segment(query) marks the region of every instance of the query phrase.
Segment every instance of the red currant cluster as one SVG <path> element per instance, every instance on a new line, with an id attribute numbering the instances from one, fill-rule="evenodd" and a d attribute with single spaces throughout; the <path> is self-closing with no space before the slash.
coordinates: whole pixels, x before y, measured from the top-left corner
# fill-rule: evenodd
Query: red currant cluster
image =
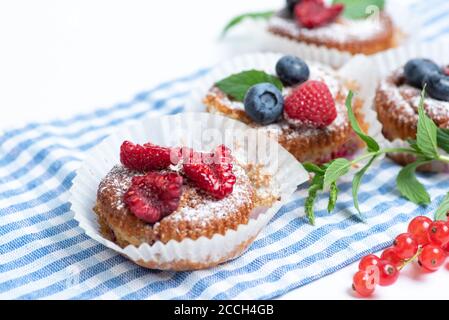
<path id="1" fill-rule="evenodd" d="M 434 221 L 424 216 L 420 216 L 413 219 L 408 226 L 408 232 L 397 236 L 393 246 L 383 251 L 380 258 L 375 255 L 370 255 L 363 257 L 359 264 L 359 271 L 354 275 L 353 282 L 353 288 L 360 296 L 367 297 L 373 294 L 377 285 L 384 286 L 389 286 L 396 282 L 402 269 L 407 265 L 417 259 L 420 266 L 427 271 L 436 271 L 443 265 L 449 252 L 449 223 L 444 221 Z"/>

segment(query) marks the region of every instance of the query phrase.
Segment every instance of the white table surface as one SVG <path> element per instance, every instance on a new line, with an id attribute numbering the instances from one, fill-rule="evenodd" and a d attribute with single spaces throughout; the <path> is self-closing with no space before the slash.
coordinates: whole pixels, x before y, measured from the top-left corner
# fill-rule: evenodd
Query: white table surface
<path id="1" fill-rule="evenodd" d="M 0 1 L 0 129 L 32 121 L 43 121 L 72 115 L 127 100 L 138 92 L 150 88 L 157 83 L 190 73 L 202 67 L 209 66 L 233 54 L 250 50 L 253 41 L 239 31 L 233 32 L 225 42 L 218 42 L 219 31 L 231 16 L 244 12 L 279 8 L 283 0 L 196 0 L 192 1 L 176 0 L 145 1 L 91 0 L 63 1 L 51 0 Z M 434 274 L 422 274 L 417 267 L 409 267 L 393 287 L 379 289 L 374 298 L 387 299 L 432 299 L 449 298 L 441 289 L 449 287 L 449 266 Z M 291 292 L 281 298 L 290 299 L 354 299 L 349 286 L 357 265 L 352 265 L 334 274 Z"/>

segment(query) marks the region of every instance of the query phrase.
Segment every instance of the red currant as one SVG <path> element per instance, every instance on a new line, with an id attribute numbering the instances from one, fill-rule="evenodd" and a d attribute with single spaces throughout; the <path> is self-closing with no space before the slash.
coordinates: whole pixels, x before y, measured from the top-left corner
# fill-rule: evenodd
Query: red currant
<path id="1" fill-rule="evenodd" d="M 440 246 L 443 246 L 449 243 L 449 228 L 448 224 L 444 221 L 434 221 L 431 225 L 429 230 L 430 238 L 432 242 L 433 243 Z"/>
<path id="2" fill-rule="evenodd" d="M 398 257 L 404 260 L 410 259 L 411 258 L 417 253 L 418 249 L 418 244 L 411 233 L 403 233 L 396 237 L 395 241 L 394 242 L 394 249 Z"/>
<path id="3" fill-rule="evenodd" d="M 448 256 L 449 256 L 449 244 L 447 244 L 443 249 Z"/>
<path id="4" fill-rule="evenodd" d="M 412 234 L 415 238 L 419 245 L 425 245 L 430 243 L 429 229 L 431 224 L 432 224 L 432 220 L 429 218 L 424 216 L 421 216 L 414 218 L 410 223 L 408 227 L 408 232 Z"/>
<path id="5" fill-rule="evenodd" d="M 379 265 L 381 260 L 375 255 L 370 255 L 363 257 L 359 264 L 359 270 L 368 272 L 368 274 L 372 274 L 377 271 L 379 270 Z"/>
<path id="6" fill-rule="evenodd" d="M 393 265 L 393 266 L 398 267 L 402 265 L 403 264 L 403 260 L 397 256 L 396 252 L 394 248 L 390 247 L 383 251 L 382 255 L 381 256 L 381 260 L 386 261 Z"/>
<path id="7" fill-rule="evenodd" d="M 446 258 L 446 255 L 441 247 L 433 244 L 428 244 L 430 245 L 425 246 L 422 251 L 419 257 L 419 263 L 421 267 L 430 271 L 435 271 L 439 269 L 443 265 Z"/>
<path id="8" fill-rule="evenodd" d="M 378 282 L 375 276 L 373 275 L 369 275 L 367 272 L 363 271 L 359 271 L 354 275 L 353 280 L 353 290 L 357 292 L 360 296 L 365 297 L 367 297 L 373 294 L 375 290 L 375 288 Z"/>
<path id="9" fill-rule="evenodd" d="M 379 284 L 382 286 L 389 286 L 393 284 L 397 281 L 398 278 L 400 273 L 397 267 L 387 261 L 381 261 L 379 279 Z"/>

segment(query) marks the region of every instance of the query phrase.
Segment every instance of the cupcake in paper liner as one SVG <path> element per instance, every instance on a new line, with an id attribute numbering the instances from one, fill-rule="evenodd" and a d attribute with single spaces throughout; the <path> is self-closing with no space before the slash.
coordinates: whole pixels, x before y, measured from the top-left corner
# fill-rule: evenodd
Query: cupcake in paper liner
<path id="1" fill-rule="evenodd" d="M 320 53 L 332 52 L 346 58 L 356 54 L 363 54 L 370 55 L 396 47 L 405 43 L 409 39 L 402 30 L 418 30 L 409 24 L 416 19 L 411 18 L 407 7 L 397 1 L 380 0 L 362 1 L 350 1 L 342 0 L 334 1 L 332 5 L 322 0 L 287 0 L 284 7 L 277 11 L 269 17 L 266 22 L 256 21 L 249 21 L 245 22 L 249 34 L 257 33 L 261 40 L 262 49 L 294 54 L 299 51 L 310 50 Z M 261 17 L 267 18 L 268 13 L 263 13 Z"/>
<path id="2" fill-rule="evenodd" d="M 81 227 L 94 239 L 128 257 L 136 263 L 147 268 L 167 270 L 192 270 L 212 267 L 237 257 L 246 250 L 279 208 L 308 176 L 302 167 L 288 152 L 261 132 L 250 128 L 239 122 L 215 115 L 194 113 L 146 119 L 113 135 L 94 150 L 78 172 L 71 191 L 72 210 Z"/>
<path id="3" fill-rule="evenodd" d="M 202 101 L 207 111 L 214 114 L 220 114 L 264 131 L 272 138 L 276 140 L 301 162 L 325 163 L 339 157 L 350 158 L 364 149 L 365 145 L 352 130 L 345 102 L 350 90 L 357 93 L 352 106 L 356 119 L 364 131 L 377 138 L 381 138 L 381 128 L 372 109 L 371 101 L 377 78 L 376 72 L 369 60 L 361 56 L 355 57 L 338 69 L 334 69 L 323 63 L 274 53 L 257 53 L 240 56 L 220 64 L 196 83 L 196 88 L 192 94 L 191 105 L 198 105 L 198 101 Z M 258 100 L 265 95 L 277 97 L 273 106 L 260 106 L 264 103 Z M 246 83 L 248 76 L 261 78 L 260 83 Z M 236 88 L 245 87 L 246 94 L 233 92 L 233 84 Z M 266 87 L 267 80 L 275 85 L 280 84 L 281 88 Z M 325 62 L 331 63 L 333 58 L 325 57 Z M 270 111 L 264 113 L 263 108 Z M 277 109 L 275 115 L 272 109 Z"/>
<path id="4" fill-rule="evenodd" d="M 390 15 L 384 8 L 384 1 L 374 1 L 369 5 L 364 6 L 352 1 L 336 1 L 331 7 L 320 0 L 313 0 L 299 1 L 289 0 L 287 7 L 273 16 L 268 23 L 268 31 L 273 34 L 294 41 L 338 50 L 355 54 L 372 54 L 395 47 L 398 43 L 399 33 Z"/>
<path id="5" fill-rule="evenodd" d="M 412 45 L 392 51 L 387 54 L 381 54 L 375 57 L 375 61 L 382 73 L 382 78 L 377 87 L 374 103 L 384 136 L 390 141 L 390 147 L 406 147 L 410 145 L 407 141 L 416 139 L 418 116 L 418 110 L 424 85 L 426 85 L 426 95 L 423 106 L 426 113 L 436 124 L 440 128 L 449 130 L 449 60 L 447 54 L 449 50 L 449 43 L 444 42 L 421 45 Z M 420 171 L 449 172 L 449 165 L 435 161 L 419 167 Z M 416 157 L 409 154 L 394 153 L 388 156 L 399 164 L 406 165 L 416 161 Z"/>

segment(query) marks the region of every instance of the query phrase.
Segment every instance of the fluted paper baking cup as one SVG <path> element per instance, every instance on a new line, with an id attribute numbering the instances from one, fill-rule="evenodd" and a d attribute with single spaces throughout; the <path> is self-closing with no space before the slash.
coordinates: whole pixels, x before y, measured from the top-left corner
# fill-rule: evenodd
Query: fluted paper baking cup
<path id="1" fill-rule="evenodd" d="M 275 68 L 277 61 L 284 55 L 280 53 L 250 53 L 235 57 L 218 64 L 209 72 L 194 82 L 191 94 L 187 101 L 186 108 L 190 111 L 197 111 L 201 112 L 207 110 L 202 101 L 210 89 L 216 82 L 233 74 L 248 70 L 254 69 L 264 71 L 275 76 Z M 355 92 L 356 96 L 364 101 L 362 110 L 365 120 L 369 125 L 368 133 L 383 145 L 385 141 L 381 131 L 381 126 L 373 109 L 372 104 L 378 80 L 378 74 L 374 64 L 370 59 L 362 55 L 358 55 L 351 58 L 337 69 L 333 68 L 341 79 L 341 81 L 354 84 L 358 88 Z M 328 53 L 322 56 L 298 55 L 309 64 L 313 63 L 322 65 L 327 67 L 338 64 L 341 57 L 337 54 Z"/>
<path id="2" fill-rule="evenodd" d="M 370 57 L 375 65 L 381 78 L 388 76 L 392 71 L 405 65 L 408 60 L 415 58 L 426 58 L 434 60 L 439 64 L 449 64 L 449 40 L 442 40 L 442 41 L 419 43 L 414 43 L 398 48 L 379 53 Z"/>
<path id="3" fill-rule="evenodd" d="M 113 134 L 90 152 L 89 156 L 83 163 L 74 179 L 70 197 L 71 209 L 80 226 L 90 237 L 141 265 L 150 268 L 168 270 L 184 270 L 211 267 L 239 256 L 252 242 L 261 230 L 301 184 L 308 180 L 308 175 L 300 164 L 284 149 L 275 141 L 237 121 L 220 116 L 203 113 L 186 113 L 155 118 L 149 117 L 135 123 Z M 95 205 L 98 185 L 113 166 L 119 163 L 119 148 L 124 139 L 139 143 L 151 142 L 163 146 L 183 146 L 192 147 L 198 150 L 208 150 L 223 143 L 232 149 L 234 154 L 239 161 L 263 165 L 263 167 L 272 177 L 271 187 L 277 189 L 281 199 L 268 208 L 255 208 L 247 225 L 242 223 L 236 230 L 229 230 L 223 235 L 217 234 L 210 238 L 202 237 L 196 240 L 186 239 L 179 241 L 171 240 L 167 243 L 157 242 L 152 245 L 143 244 L 138 247 L 132 245 L 122 248 L 101 235 L 96 214 L 92 211 Z M 239 141 L 247 141 L 256 137 L 256 143 L 251 143 L 251 148 L 244 147 Z"/>

